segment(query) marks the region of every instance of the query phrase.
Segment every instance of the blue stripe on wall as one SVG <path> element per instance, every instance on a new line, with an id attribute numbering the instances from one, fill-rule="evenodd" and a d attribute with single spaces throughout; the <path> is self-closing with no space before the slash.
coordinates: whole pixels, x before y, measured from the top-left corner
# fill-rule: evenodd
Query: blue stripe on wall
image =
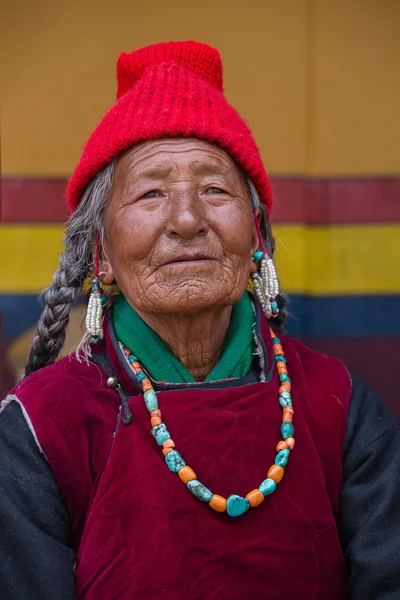
<path id="1" fill-rule="evenodd" d="M 290 315 L 287 326 L 288 333 L 293 336 L 328 337 L 400 337 L 400 295 L 372 296 L 357 296 L 313 297 L 298 295 L 292 295 L 289 309 Z M 39 317 L 42 310 L 38 294 L 14 295 L 5 295 L 0 295 L 0 310 L 3 316 L 3 339 L 8 340 L 15 338 L 35 323 Z"/>
<path id="2" fill-rule="evenodd" d="M 400 295 L 358 296 L 336 296 L 320 297 L 298 296 L 294 295 L 290 297 L 291 302 L 289 308 L 290 316 L 287 323 L 288 334 L 293 336 L 330 337 L 400 337 Z"/>

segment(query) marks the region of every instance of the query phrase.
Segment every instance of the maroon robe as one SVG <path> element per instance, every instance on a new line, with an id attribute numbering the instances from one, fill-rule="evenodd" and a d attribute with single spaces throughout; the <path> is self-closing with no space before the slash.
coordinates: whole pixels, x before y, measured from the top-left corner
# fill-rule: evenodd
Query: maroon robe
<path id="1" fill-rule="evenodd" d="M 337 531 L 338 503 L 342 482 L 342 452 L 351 387 L 349 374 L 340 361 L 322 355 L 289 338 L 281 337 L 292 385 L 296 443 L 283 479 L 274 493 L 259 506 L 236 518 L 216 512 L 195 498 L 175 474 L 168 470 L 160 448 L 151 434 L 150 418 L 142 397 L 107 332 L 105 342 L 94 348 L 95 353 L 107 350 L 116 374 L 127 394 L 134 421 L 127 426 L 118 418 L 120 407 L 118 392 L 107 387 L 107 376 L 97 364 L 79 363 L 72 355 L 22 381 L 14 391 L 29 417 L 30 424 L 63 493 L 71 518 L 71 546 L 78 551 L 76 570 L 77 597 L 86 600 L 165 599 L 231 600 L 253 598 L 312 600 L 341 600 L 347 598 L 347 573 Z M 274 460 L 279 439 L 282 413 L 278 400 L 278 379 L 274 369 L 271 382 L 218 388 L 208 384 L 192 389 L 190 385 L 158 392 L 159 408 L 179 452 L 196 473 L 200 481 L 214 493 L 226 496 L 235 493 L 243 496 L 261 484 Z M 262 333 L 269 356 L 273 356 L 268 328 L 263 319 Z"/>

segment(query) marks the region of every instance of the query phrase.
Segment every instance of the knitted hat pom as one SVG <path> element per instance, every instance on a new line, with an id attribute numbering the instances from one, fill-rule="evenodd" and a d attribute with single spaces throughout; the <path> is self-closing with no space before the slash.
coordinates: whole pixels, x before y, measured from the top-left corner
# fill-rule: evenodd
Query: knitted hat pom
<path id="1" fill-rule="evenodd" d="M 91 179 L 124 150 L 141 141 L 171 136 L 195 137 L 218 145 L 229 153 L 253 181 L 261 199 L 270 212 L 272 205 L 271 187 L 257 147 L 247 125 L 229 104 L 223 94 L 222 64 L 218 51 L 205 44 L 190 41 L 162 43 L 146 47 L 128 54 L 121 54 L 117 66 L 118 91 L 116 104 L 108 111 L 88 140 L 79 163 L 68 185 L 67 198 L 70 210 L 74 211 Z"/>

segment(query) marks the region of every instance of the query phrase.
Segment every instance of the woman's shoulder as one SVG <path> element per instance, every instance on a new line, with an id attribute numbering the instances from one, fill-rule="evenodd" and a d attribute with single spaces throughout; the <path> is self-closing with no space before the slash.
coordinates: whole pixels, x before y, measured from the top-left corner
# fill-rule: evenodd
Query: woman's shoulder
<path id="1" fill-rule="evenodd" d="M 294 338 L 281 334 L 280 338 L 282 342 L 285 353 L 293 364 L 294 362 L 301 366 L 308 378 L 324 379 L 326 381 L 335 381 L 343 386 L 349 396 L 351 392 L 351 376 L 346 366 L 339 358 L 327 355 L 311 348 L 302 342 Z"/>
<path id="2" fill-rule="evenodd" d="M 79 360 L 74 353 L 23 378 L 9 393 L 3 404 L 11 397 L 15 397 L 22 403 L 34 407 L 44 407 L 48 409 L 56 406 L 60 403 L 65 407 L 74 405 L 78 402 L 80 407 L 83 408 L 84 403 L 91 398 L 90 390 L 107 390 L 106 377 L 104 373 L 94 362 Z"/>

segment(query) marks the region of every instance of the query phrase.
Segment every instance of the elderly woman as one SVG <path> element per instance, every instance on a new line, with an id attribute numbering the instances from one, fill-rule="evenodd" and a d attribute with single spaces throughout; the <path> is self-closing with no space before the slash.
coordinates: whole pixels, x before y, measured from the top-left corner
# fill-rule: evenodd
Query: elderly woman
<path id="1" fill-rule="evenodd" d="M 221 61 L 217 52 L 203 44 L 188 42 L 155 45 L 120 57 L 118 68 L 118 100 L 93 133 L 68 187 L 70 216 L 59 267 L 45 295 L 45 305 L 24 378 L 1 404 L 1 597 L 5 599 L 176 599 L 223 600 L 255 598 L 341 600 L 349 596 L 354 600 L 399 599 L 399 428 L 372 390 L 350 374 L 338 360 L 321 355 L 282 335 L 286 314 L 273 263 L 274 244 L 268 219 L 273 202 L 269 182 L 249 128 L 223 97 Z M 55 362 L 62 347 L 71 308 L 91 278 L 85 335 L 75 354 Z"/>

